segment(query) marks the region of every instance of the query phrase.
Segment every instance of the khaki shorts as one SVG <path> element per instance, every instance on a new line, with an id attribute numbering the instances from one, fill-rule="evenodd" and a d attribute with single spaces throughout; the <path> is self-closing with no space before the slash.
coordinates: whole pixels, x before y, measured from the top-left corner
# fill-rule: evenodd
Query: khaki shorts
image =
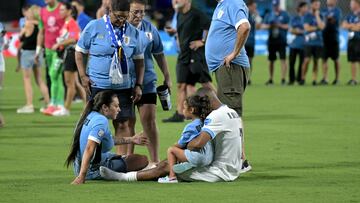
<path id="1" fill-rule="evenodd" d="M 241 116 L 243 111 L 242 104 L 242 98 L 246 88 L 247 83 L 249 79 L 250 73 L 250 68 L 246 68 L 236 64 L 232 63 L 230 68 L 225 67 L 224 65 L 218 68 L 215 73 L 217 84 L 217 95 L 221 102 L 225 104 L 229 107 L 233 109 Z"/>

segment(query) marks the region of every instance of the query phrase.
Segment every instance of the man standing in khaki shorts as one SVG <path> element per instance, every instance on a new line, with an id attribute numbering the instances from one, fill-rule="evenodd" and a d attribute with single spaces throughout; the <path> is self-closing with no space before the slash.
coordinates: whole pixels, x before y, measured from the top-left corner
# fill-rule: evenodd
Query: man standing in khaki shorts
<path id="1" fill-rule="evenodd" d="M 216 79 L 218 86 L 217 93 L 220 101 L 235 110 L 241 117 L 243 112 L 242 103 L 242 99 L 247 83 L 249 79 L 250 67 L 249 61 L 244 46 L 250 31 L 250 24 L 248 20 L 248 9 L 243 0 L 218 0 L 218 5 L 214 12 L 205 47 L 205 53 L 208 66 L 210 72 L 215 72 Z M 242 171 L 246 172 L 252 169 L 245 157 L 244 142 L 242 142 L 242 156 L 243 162 Z"/>

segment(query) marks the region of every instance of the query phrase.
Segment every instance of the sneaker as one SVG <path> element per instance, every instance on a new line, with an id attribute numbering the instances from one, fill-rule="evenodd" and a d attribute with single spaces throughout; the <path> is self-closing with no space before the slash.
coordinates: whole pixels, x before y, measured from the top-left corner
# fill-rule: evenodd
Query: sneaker
<path id="1" fill-rule="evenodd" d="M 270 79 L 264 84 L 268 86 L 270 85 L 273 85 L 273 80 Z"/>
<path id="2" fill-rule="evenodd" d="M 51 116 L 54 111 L 58 110 L 58 107 L 56 107 L 51 105 L 49 106 L 45 109 L 44 109 L 42 113 L 46 115 L 47 115 Z"/>
<path id="3" fill-rule="evenodd" d="M 317 86 L 317 82 L 314 80 L 312 83 L 313 86 Z"/>
<path id="4" fill-rule="evenodd" d="M 169 117 L 169 118 L 161 120 L 164 122 L 184 122 L 185 117 L 183 117 L 185 116 L 180 114 L 176 111 L 173 116 Z"/>
<path id="5" fill-rule="evenodd" d="M 354 80 L 349 80 L 351 81 L 348 81 L 347 85 L 352 85 L 353 86 L 357 85 L 358 82 Z"/>
<path id="6" fill-rule="evenodd" d="M 332 83 L 332 85 L 336 85 L 339 84 L 339 81 L 335 79 Z"/>
<path id="7" fill-rule="evenodd" d="M 188 162 L 182 162 L 184 163 L 175 164 L 173 167 L 173 171 L 178 174 L 180 174 L 194 167 L 193 166 L 193 165 Z"/>
<path id="8" fill-rule="evenodd" d="M 286 80 L 284 79 L 281 80 L 281 85 L 284 85 L 282 86 L 286 85 Z"/>
<path id="9" fill-rule="evenodd" d="M 324 79 L 323 78 L 320 82 L 320 85 L 328 85 L 328 81 Z"/>
<path id="10" fill-rule="evenodd" d="M 300 86 L 304 86 L 305 84 L 305 80 L 301 80 L 298 82 Z"/>
<path id="11" fill-rule="evenodd" d="M 17 113 L 20 114 L 27 114 L 34 113 L 34 106 L 32 105 L 28 105 L 24 106 L 20 108 L 17 109 Z"/>
<path id="12" fill-rule="evenodd" d="M 58 109 L 52 113 L 52 116 L 69 116 L 70 114 L 69 110 L 65 109 L 67 108 L 62 107 L 58 107 Z"/>
<path id="13" fill-rule="evenodd" d="M 163 177 L 158 179 L 158 183 L 178 183 L 178 181 L 176 177 L 174 178 L 170 178 L 167 176 Z"/>
<path id="14" fill-rule="evenodd" d="M 249 160 L 245 160 L 242 165 L 242 167 L 240 171 L 240 174 L 245 173 L 251 170 L 252 168 L 248 161 Z"/>

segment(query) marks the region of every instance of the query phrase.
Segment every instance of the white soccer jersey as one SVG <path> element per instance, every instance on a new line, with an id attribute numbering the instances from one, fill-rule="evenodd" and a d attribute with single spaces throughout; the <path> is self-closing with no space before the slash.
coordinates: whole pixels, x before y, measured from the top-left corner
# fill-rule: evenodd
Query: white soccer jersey
<path id="1" fill-rule="evenodd" d="M 234 110 L 225 105 L 223 105 L 210 113 L 204 123 L 202 130 L 208 133 L 212 137 L 214 144 L 214 151 L 215 151 L 213 163 L 209 166 L 197 168 L 186 172 L 182 174 L 178 174 L 179 178 L 189 181 L 197 180 L 210 182 L 225 181 L 233 181 L 239 176 L 242 165 L 241 155 L 242 153 L 242 120 Z"/>

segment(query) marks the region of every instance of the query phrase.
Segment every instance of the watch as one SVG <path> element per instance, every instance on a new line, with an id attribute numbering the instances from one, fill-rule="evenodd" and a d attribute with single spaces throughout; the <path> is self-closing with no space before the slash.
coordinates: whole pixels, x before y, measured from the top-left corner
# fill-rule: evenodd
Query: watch
<path id="1" fill-rule="evenodd" d="M 137 84 L 136 82 L 135 87 L 137 86 L 141 88 L 139 89 L 143 89 L 143 85 L 142 85 L 138 83 Z"/>

